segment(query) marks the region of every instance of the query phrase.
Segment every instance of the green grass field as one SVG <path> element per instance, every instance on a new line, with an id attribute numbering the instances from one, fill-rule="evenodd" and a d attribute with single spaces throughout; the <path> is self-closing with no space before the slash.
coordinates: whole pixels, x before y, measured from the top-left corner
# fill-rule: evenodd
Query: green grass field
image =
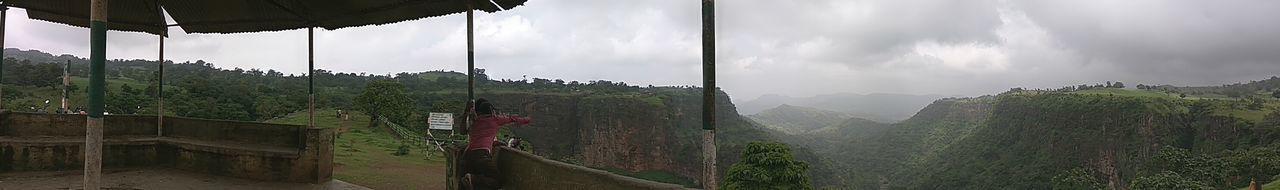
<path id="1" fill-rule="evenodd" d="M 398 156 L 392 154 L 403 144 L 383 128 L 368 128 L 368 122 L 369 116 L 358 112 L 352 112 L 350 120 L 344 121 L 336 117 L 336 109 L 319 109 L 316 113 L 316 126 L 323 128 L 340 128 L 349 125 L 349 130 L 341 135 L 335 140 L 334 167 L 334 178 L 340 180 L 375 189 L 444 189 L 445 160 L 439 151 L 426 152 L 435 147 L 410 145 L 410 154 Z M 307 125 L 308 121 L 308 112 L 302 111 L 280 118 L 266 121 L 272 123 Z"/>

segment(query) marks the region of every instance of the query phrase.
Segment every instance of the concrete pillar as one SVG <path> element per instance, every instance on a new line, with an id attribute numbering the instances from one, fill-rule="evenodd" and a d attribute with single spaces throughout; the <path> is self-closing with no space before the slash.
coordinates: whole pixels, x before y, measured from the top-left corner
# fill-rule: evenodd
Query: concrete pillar
<path id="1" fill-rule="evenodd" d="M 69 87 L 70 83 L 69 72 L 71 61 L 69 60 L 64 64 L 63 71 L 63 79 L 62 94 L 60 106 L 61 110 L 65 113 L 69 113 L 69 106 L 67 101 L 69 97 L 70 92 L 72 91 Z"/>
<path id="2" fill-rule="evenodd" d="M 91 39 L 91 47 L 89 77 L 89 99 L 84 156 L 84 189 L 98 190 L 101 174 L 102 152 L 103 124 L 105 81 L 106 38 L 108 11 L 108 0 L 91 0 L 91 7 L 90 31 Z"/>

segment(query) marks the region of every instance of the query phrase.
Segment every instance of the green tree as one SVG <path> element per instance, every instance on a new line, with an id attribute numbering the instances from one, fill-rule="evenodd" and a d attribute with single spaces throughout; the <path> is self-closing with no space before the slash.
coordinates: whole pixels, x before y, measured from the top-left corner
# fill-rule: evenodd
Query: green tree
<path id="1" fill-rule="evenodd" d="M 1069 170 L 1052 178 L 1051 185 L 1052 189 L 1076 190 L 1099 189 L 1105 189 L 1105 187 L 1100 179 L 1091 175 L 1088 171 L 1083 168 L 1077 168 L 1075 169 Z"/>
<path id="2" fill-rule="evenodd" d="M 1166 171 L 1153 175 L 1140 177 L 1134 180 L 1130 185 L 1130 189 L 1137 190 L 1166 190 L 1170 189 L 1191 190 L 1200 190 L 1213 189 L 1201 182 L 1192 179 L 1171 171 Z"/>
<path id="3" fill-rule="evenodd" d="M 438 101 L 433 104 L 430 109 L 430 112 L 443 113 L 452 113 L 456 115 L 462 114 L 464 108 L 467 102 L 456 100 L 441 100 L 443 101 Z"/>
<path id="4" fill-rule="evenodd" d="M 354 99 L 355 106 L 360 110 L 370 115 L 370 127 L 376 126 L 377 116 L 382 116 L 393 122 L 405 125 L 412 113 L 414 102 L 405 94 L 403 85 L 393 80 L 376 80 L 368 83 L 361 94 Z"/>
<path id="5" fill-rule="evenodd" d="M 1115 88 L 1125 88 L 1125 87 L 1124 83 L 1118 81 L 1114 83 L 1112 87 Z"/>
<path id="6" fill-rule="evenodd" d="M 1272 96 L 1276 98 L 1280 98 L 1280 90 L 1275 90 L 1274 92 L 1273 90 Z"/>
<path id="7" fill-rule="evenodd" d="M 775 142 L 751 142 L 744 152 L 740 162 L 733 164 L 726 175 L 722 188 L 731 190 L 742 189 L 813 189 L 806 174 L 809 166 L 807 163 L 795 159 L 787 145 Z"/>

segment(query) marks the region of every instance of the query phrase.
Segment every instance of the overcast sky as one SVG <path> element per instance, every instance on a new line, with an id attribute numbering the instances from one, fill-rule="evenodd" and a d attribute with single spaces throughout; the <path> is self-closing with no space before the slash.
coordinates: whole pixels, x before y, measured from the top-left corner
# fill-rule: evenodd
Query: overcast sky
<path id="1" fill-rule="evenodd" d="M 1120 81 L 1133 84 L 1213 85 L 1257 80 L 1280 74 L 1280 0 L 1042 0 L 1012 1 L 954 0 L 723 0 L 717 2 L 717 69 L 719 85 L 737 101 L 751 100 L 763 94 L 802 96 L 836 93 L 890 93 L 967 95 L 994 94 L 1012 87 L 1053 88 L 1075 84 Z M 554 78 L 583 81 L 603 79 L 637 85 L 701 85 L 700 0 L 593 1 L 531 0 L 524 6 L 495 14 L 479 13 L 476 17 L 476 64 L 498 78 Z M 380 74 L 434 70 L 466 70 L 464 14 L 387 25 L 316 32 L 317 68 L 340 71 Z M 306 30 L 245 34 L 188 34 L 176 29 L 167 43 L 166 58 L 180 62 L 201 59 L 220 67 L 273 69 L 291 73 L 306 72 Z M 28 19 L 23 9 L 10 9 L 5 47 L 88 56 L 88 30 Z M 157 37 L 139 33 L 109 33 L 108 58 L 156 59 Z"/>

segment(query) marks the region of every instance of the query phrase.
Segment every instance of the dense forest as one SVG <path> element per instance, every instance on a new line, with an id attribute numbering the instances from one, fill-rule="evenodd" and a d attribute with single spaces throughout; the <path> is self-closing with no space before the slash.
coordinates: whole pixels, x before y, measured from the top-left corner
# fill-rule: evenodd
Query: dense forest
<path id="1" fill-rule="evenodd" d="M 263 121 L 306 109 L 308 94 L 308 79 L 304 73 L 283 73 L 275 70 L 243 69 L 223 69 L 202 60 L 176 63 L 171 61 L 164 62 L 164 74 L 160 76 L 158 63 L 153 60 L 108 60 L 107 112 L 117 114 L 156 114 L 157 100 L 162 88 L 167 115 L 215 119 L 250 121 Z M 18 111 L 36 111 L 53 112 L 61 95 L 62 67 L 68 64 L 72 83 L 70 87 L 70 109 L 83 108 L 87 82 L 87 59 L 68 55 L 56 56 L 35 50 L 6 49 L 3 72 L 4 95 L 7 108 Z M 403 85 L 408 96 L 414 100 L 414 112 L 426 111 L 438 106 L 458 106 L 466 99 L 450 94 L 466 91 L 466 77 L 464 73 L 439 70 L 414 73 L 400 73 L 392 75 L 375 75 L 363 73 L 344 73 L 318 69 L 314 73 L 314 89 L 317 108 L 355 109 L 353 102 L 369 81 L 391 80 Z M 672 87 L 642 87 L 604 80 L 584 82 L 537 78 L 529 80 L 490 80 L 483 69 L 477 69 L 477 90 L 482 93 L 501 92 L 525 92 L 571 94 L 621 94 L 653 92 Z M 159 87 L 160 77 L 164 78 L 164 88 Z M 45 105 L 44 100 L 51 100 L 50 105 Z"/>

